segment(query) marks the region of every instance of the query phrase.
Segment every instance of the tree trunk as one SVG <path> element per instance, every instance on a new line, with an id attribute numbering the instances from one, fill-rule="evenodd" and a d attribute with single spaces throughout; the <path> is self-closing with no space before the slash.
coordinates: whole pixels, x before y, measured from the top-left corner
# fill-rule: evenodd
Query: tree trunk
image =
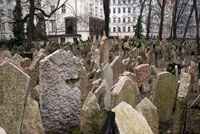
<path id="1" fill-rule="evenodd" d="M 29 0 L 30 6 L 30 10 L 29 8 L 30 14 L 28 22 L 27 35 L 27 45 L 26 50 L 29 51 L 31 49 L 32 45 L 33 30 L 34 26 L 34 17 L 35 9 L 34 0 Z"/>
<path id="2" fill-rule="evenodd" d="M 152 4 L 152 0 L 150 0 L 149 5 L 149 10 L 147 24 L 147 31 L 146 38 L 149 39 L 150 30 L 151 26 L 151 18 Z"/>
<path id="3" fill-rule="evenodd" d="M 176 34 L 177 24 L 177 20 L 176 22 L 177 18 L 177 10 L 178 4 L 178 0 L 175 0 L 174 8 L 173 11 L 174 9 L 173 13 L 173 17 L 172 20 L 173 18 L 172 22 L 172 26 L 173 32 L 172 30 L 173 35 L 172 33 L 173 36 L 173 40 L 174 40 L 177 38 Z"/>
<path id="4" fill-rule="evenodd" d="M 193 0 L 194 4 L 195 15 L 196 23 L 196 36 L 197 50 L 197 54 L 200 55 L 200 48 L 199 35 L 199 17 L 198 12 L 197 1 L 195 0 Z"/>
<path id="5" fill-rule="evenodd" d="M 109 21 L 110 9 L 109 4 L 110 6 L 110 0 L 103 0 L 104 9 L 105 21 L 104 30 L 106 34 L 107 38 L 109 35 Z"/>
<path id="6" fill-rule="evenodd" d="M 186 36 L 189 25 L 190 21 L 191 18 L 194 10 L 194 3 L 193 6 L 191 8 L 190 13 L 187 20 L 186 26 L 184 32 L 184 34 L 182 40 L 181 45 L 184 43 Z"/>
<path id="7" fill-rule="evenodd" d="M 164 18 L 165 12 L 166 0 L 164 0 L 162 1 L 161 10 L 161 16 L 159 29 L 159 33 L 158 35 L 159 37 L 158 38 L 160 42 L 162 40 L 163 28 Z"/>

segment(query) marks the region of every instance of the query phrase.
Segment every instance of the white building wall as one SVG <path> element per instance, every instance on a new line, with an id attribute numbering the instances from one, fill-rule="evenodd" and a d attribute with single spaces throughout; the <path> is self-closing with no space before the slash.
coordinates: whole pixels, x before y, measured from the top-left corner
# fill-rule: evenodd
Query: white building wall
<path id="1" fill-rule="evenodd" d="M 13 0 L 0 0 L 0 39 L 10 39 L 14 37 L 13 34 L 12 30 L 13 28 L 12 18 L 13 18 L 12 12 L 13 12 L 15 5 L 15 1 Z"/>

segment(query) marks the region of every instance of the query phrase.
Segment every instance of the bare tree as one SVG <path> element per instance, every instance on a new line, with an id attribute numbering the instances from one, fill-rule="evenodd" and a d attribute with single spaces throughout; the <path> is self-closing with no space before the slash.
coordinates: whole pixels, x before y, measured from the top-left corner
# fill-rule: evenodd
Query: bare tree
<path id="1" fill-rule="evenodd" d="M 197 54 L 200 55 L 200 47 L 199 34 L 199 27 L 200 21 L 199 23 L 200 20 L 200 16 L 199 18 L 200 14 L 198 10 L 198 6 L 197 8 L 198 4 L 197 6 L 197 0 L 193 0 L 194 8 L 195 12 L 196 26 L 196 36 L 197 50 Z"/>
<path id="2" fill-rule="evenodd" d="M 103 0 L 104 9 L 105 21 L 104 29 L 107 37 L 109 36 L 109 20 L 110 10 L 109 5 L 110 7 L 110 0 Z"/>
<path id="3" fill-rule="evenodd" d="M 190 22 L 190 20 L 192 16 L 194 9 L 194 3 L 192 7 L 191 5 L 191 8 L 187 21 L 185 28 L 183 38 L 182 36 L 181 46 L 184 42 L 186 37 L 187 32 Z"/>
<path id="4" fill-rule="evenodd" d="M 32 33 L 34 26 L 34 16 L 36 15 L 38 17 L 40 17 L 36 14 L 39 14 L 37 13 L 44 15 L 42 16 L 47 17 L 49 18 L 58 10 L 64 5 L 65 5 L 65 4 L 68 0 L 63 1 L 65 2 L 61 2 L 61 0 L 57 0 L 57 3 L 54 10 L 53 9 L 50 13 L 46 13 L 45 10 L 41 9 L 43 8 L 37 7 L 36 8 L 35 4 L 34 0 L 29 0 L 30 7 L 29 10 L 29 15 L 27 15 L 29 18 L 28 22 L 27 37 L 27 43 L 26 50 L 30 50 L 31 46 L 32 48 L 32 43 L 33 33 Z"/>
<path id="5" fill-rule="evenodd" d="M 149 9 L 147 20 L 147 26 L 146 30 L 147 28 L 146 38 L 149 39 L 150 30 L 151 26 L 151 19 L 152 15 L 151 17 L 152 9 L 152 0 L 150 0 L 149 3 L 148 7 Z"/>
<path id="6" fill-rule="evenodd" d="M 162 0 L 162 2 L 159 0 L 157 0 L 159 6 L 161 10 L 160 20 L 159 31 L 158 36 L 158 40 L 161 41 L 162 40 L 163 28 L 164 19 L 165 13 L 166 0 Z"/>

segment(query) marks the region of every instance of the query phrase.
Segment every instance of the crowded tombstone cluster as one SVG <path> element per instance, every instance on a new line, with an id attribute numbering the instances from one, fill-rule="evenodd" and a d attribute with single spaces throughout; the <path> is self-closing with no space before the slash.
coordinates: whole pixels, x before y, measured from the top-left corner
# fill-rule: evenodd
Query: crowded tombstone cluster
<path id="1" fill-rule="evenodd" d="M 169 42 L 163 41 L 156 45 L 154 41 L 140 41 L 130 40 L 108 39 L 105 35 L 102 38 L 88 43 L 90 52 L 86 55 L 77 52 L 81 49 L 76 50 L 74 49 L 69 50 L 64 47 L 51 52 L 39 47 L 34 49 L 32 58 L 23 57 L 16 52 L 13 56 L 9 50 L 0 50 L 0 134 L 96 134 L 175 134 L 183 134 L 188 130 L 190 114 L 189 110 L 200 108 L 199 81 L 198 65 L 193 55 L 192 44 L 184 43 L 180 51 L 175 42 Z M 197 134 L 200 132 L 199 125 L 196 129 L 194 125 L 193 133 Z"/>

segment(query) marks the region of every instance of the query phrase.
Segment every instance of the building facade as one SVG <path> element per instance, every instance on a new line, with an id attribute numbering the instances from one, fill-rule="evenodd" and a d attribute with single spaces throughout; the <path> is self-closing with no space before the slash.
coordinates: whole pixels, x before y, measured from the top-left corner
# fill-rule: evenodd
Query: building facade
<path id="1" fill-rule="evenodd" d="M 13 34 L 12 29 L 13 31 L 13 24 L 12 22 L 13 18 L 12 20 L 13 16 L 13 12 L 15 5 L 15 0 L 0 0 L 0 39 L 10 39 L 14 37 Z"/>
<path id="2" fill-rule="evenodd" d="M 178 23 L 177 28 L 177 38 L 182 38 L 184 34 L 185 29 L 187 22 L 188 17 L 191 11 L 191 8 L 193 4 L 193 0 L 189 0 L 189 1 L 186 8 L 185 9 L 185 10 Z M 190 19 L 188 29 L 186 34 L 186 38 L 189 39 L 194 39 L 196 36 L 196 25 L 195 12 L 193 9 L 193 13 Z M 197 9 L 200 10 L 200 1 L 197 1 L 197 7 L 198 5 Z M 182 4 L 181 2 L 180 4 Z"/>
<path id="3" fill-rule="evenodd" d="M 47 27 L 47 33 L 48 37 L 55 38 L 57 38 L 59 43 L 73 42 L 77 40 L 85 40 L 92 39 L 94 35 L 95 36 L 97 37 L 103 35 L 104 23 L 104 17 L 103 0 L 86 0 L 88 1 L 82 0 L 68 0 L 68 2 L 57 11 L 56 12 L 46 23 Z M 55 8 L 56 4 L 57 1 L 51 1 L 49 6 L 46 8 L 50 11 L 51 11 Z M 63 4 L 64 0 L 62 0 L 63 2 L 62 2 Z"/>

